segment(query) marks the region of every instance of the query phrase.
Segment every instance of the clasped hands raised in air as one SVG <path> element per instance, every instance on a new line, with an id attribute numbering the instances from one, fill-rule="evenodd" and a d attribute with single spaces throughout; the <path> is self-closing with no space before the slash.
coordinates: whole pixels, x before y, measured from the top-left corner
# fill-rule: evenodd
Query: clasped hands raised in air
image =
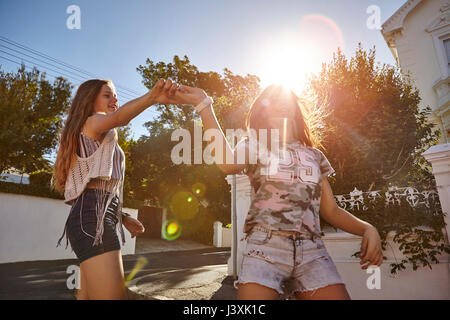
<path id="1" fill-rule="evenodd" d="M 150 105 L 157 104 L 168 104 L 191 105 L 197 105 L 203 101 L 207 96 L 204 90 L 197 88 L 179 84 L 170 80 L 160 79 L 151 90 L 146 94 L 148 101 Z"/>

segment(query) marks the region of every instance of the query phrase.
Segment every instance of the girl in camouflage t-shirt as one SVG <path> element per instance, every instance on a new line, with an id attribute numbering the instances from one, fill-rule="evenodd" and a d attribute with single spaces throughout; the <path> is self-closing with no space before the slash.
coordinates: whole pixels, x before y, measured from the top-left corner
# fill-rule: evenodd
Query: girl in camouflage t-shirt
<path id="1" fill-rule="evenodd" d="M 224 150 L 213 155 L 219 168 L 227 174 L 246 173 L 249 177 L 253 189 L 252 200 L 244 227 L 247 241 L 238 281 L 238 299 L 278 299 L 280 295 L 287 292 L 295 294 L 298 299 L 350 299 L 347 290 L 321 238 L 320 222 L 319 215 L 332 225 L 347 232 L 362 236 L 361 259 L 362 268 L 366 269 L 370 265 L 381 265 L 383 259 L 379 234 L 372 225 L 355 217 L 345 210 L 338 207 L 334 199 L 327 177 L 335 172 L 326 157 L 316 146 L 320 146 L 317 136 L 317 121 L 319 114 L 311 111 L 303 100 L 296 96 L 293 91 L 280 86 L 273 85 L 266 88 L 254 101 L 247 116 L 247 128 L 250 136 L 242 141 L 232 150 L 224 136 L 215 116 L 210 99 L 202 89 L 182 86 L 173 94 L 180 104 L 194 104 L 200 115 L 205 129 L 216 129 L 221 137 Z M 228 152 L 234 161 L 227 163 L 225 157 Z M 240 156 L 245 153 L 244 161 Z M 271 134 L 264 137 L 266 132 Z"/>

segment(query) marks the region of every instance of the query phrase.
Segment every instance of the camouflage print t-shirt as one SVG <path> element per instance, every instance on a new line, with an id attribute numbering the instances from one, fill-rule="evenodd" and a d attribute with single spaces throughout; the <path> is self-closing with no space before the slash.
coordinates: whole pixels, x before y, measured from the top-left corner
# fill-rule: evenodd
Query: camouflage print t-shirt
<path id="1" fill-rule="evenodd" d="M 286 145 L 286 150 L 280 150 L 280 159 L 277 163 L 266 161 L 263 165 L 258 158 L 257 164 L 249 164 L 244 172 L 249 177 L 253 190 L 253 197 L 244 227 L 244 233 L 249 232 L 254 225 L 260 224 L 274 230 L 298 231 L 303 234 L 321 236 L 319 213 L 322 185 L 322 177 L 332 175 L 335 171 L 324 154 L 316 148 L 303 145 L 299 142 L 295 142 Z M 241 141 L 248 146 L 248 139 Z"/>

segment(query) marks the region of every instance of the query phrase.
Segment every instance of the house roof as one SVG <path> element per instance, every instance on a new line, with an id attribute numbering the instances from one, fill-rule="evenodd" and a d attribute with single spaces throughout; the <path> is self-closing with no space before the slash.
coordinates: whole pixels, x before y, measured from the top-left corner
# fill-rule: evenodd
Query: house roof
<path id="1" fill-rule="evenodd" d="M 382 30 L 381 31 L 384 36 L 390 33 L 401 30 L 403 26 L 404 21 L 408 14 L 419 4 L 425 0 L 408 0 L 389 18 L 385 22 L 382 26 Z"/>

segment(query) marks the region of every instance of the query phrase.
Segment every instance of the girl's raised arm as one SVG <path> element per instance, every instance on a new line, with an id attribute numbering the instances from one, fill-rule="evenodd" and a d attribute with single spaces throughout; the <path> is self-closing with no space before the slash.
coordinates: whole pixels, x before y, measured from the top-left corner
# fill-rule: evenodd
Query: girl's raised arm
<path id="1" fill-rule="evenodd" d="M 229 144 L 218 122 L 211 104 L 205 102 L 206 106 L 200 111 L 200 114 L 205 131 L 208 130 L 217 130 L 217 136 L 221 137 L 223 149 L 222 152 L 213 154 L 216 163 L 224 174 L 235 174 L 239 173 L 248 165 L 249 159 L 248 145 L 246 143 L 243 147 L 245 148 L 245 159 L 244 163 L 238 163 L 237 158 L 237 147 L 233 150 Z M 176 90 L 172 89 L 169 92 L 169 97 L 173 97 L 181 104 L 189 104 L 197 106 L 208 98 L 207 94 L 202 89 L 183 85 Z M 233 159 L 232 163 L 227 163 L 226 158 L 226 154 L 233 155 L 229 158 Z"/>
<path id="2" fill-rule="evenodd" d="M 160 79 L 150 91 L 140 97 L 126 103 L 115 111 L 108 114 L 103 114 L 97 113 L 89 117 L 86 121 L 85 128 L 87 132 L 92 132 L 94 136 L 100 136 L 111 129 L 118 127 L 127 125 L 132 119 L 141 113 L 150 106 L 157 103 L 164 104 L 174 103 L 175 101 L 167 96 L 167 94 L 172 87 L 176 87 L 179 85 L 169 80 Z"/>

